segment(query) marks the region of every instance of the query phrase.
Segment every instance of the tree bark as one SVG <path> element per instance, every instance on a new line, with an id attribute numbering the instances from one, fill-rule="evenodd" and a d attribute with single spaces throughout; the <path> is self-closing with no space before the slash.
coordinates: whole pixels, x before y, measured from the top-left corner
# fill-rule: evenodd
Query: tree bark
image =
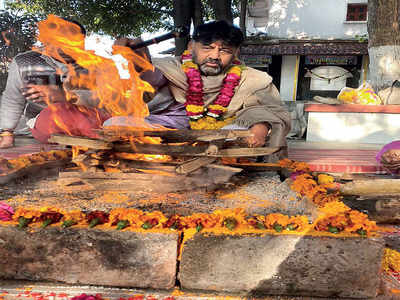
<path id="1" fill-rule="evenodd" d="M 195 0 L 173 0 L 173 9 L 174 25 L 177 27 L 184 26 L 190 28 L 193 15 L 194 15 L 194 4 Z M 189 39 L 189 36 L 184 38 L 175 38 L 175 55 L 178 56 L 182 54 L 186 50 Z"/>
<path id="2" fill-rule="evenodd" d="M 399 27 L 400 5 L 400 0 L 368 0 L 368 22 L 369 44 L 370 70 L 370 81 L 376 92 L 392 85 L 395 80 L 400 78 L 400 31 Z"/>
<path id="3" fill-rule="evenodd" d="M 243 34 L 246 39 L 246 26 L 247 8 L 247 4 L 248 0 L 241 0 L 240 5 L 240 28 L 243 33 Z"/>
<path id="4" fill-rule="evenodd" d="M 233 22 L 233 17 L 231 8 L 232 6 L 232 0 L 212 0 L 210 1 L 209 2 L 212 7 L 213 7 L 216 18 L 216 20 L 224 20 L 232 24 Z"/>

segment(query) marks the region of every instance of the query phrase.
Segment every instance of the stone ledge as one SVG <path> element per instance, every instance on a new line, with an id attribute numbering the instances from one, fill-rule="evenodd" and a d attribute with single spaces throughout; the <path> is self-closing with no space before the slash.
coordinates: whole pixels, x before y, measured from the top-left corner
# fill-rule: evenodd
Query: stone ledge
<path id="1" fill-rule="evenodd" d="M 217 235 L 202 233 L 198 233 L 184 244 L 180 266 L 179 279 L 183 289 L 191 291 L 207 291 L 236 293 L 248 296 L 273 295 L 287 295 L 325 297 L 371 298 L 376 296 L 379 285 L 379 272 L 383 254 L 384 244 L 382 238 L 331 237 L 288 235 Z"/>
<path id="2" fill-rule="evenodd" d="M 94 229 L 78 229 L 74 228 L 66 229 L 51 227 L 45 229 L 27 230 L 20 230 L 14 227 L 2 226 L 0 230 L 0 278 L 7 279 L 17 279 L 37 281 L 54 281 L 72 284 L 83 284 L 128 287 L 164 289 L 174 288 L 176 276 L 178 240 L 179 234 L 175 232 L 167 233 L 141 233 L 126 231 L 106 231 Z"/>

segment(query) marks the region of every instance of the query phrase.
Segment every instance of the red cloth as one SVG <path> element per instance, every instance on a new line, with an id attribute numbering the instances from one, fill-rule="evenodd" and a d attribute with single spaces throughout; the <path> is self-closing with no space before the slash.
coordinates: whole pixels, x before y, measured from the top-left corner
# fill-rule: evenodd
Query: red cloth
<path id="1" fill-rule="evenodd" d="M 36 120 L 34 128 L 31 130 L 34 138 L 43 143 L 47 143 L 49 138 L 53 134 L 65 134 L 75 136 L 84 136 L 92 138 L 97 138 L 98 136 L 92 129 L 99 129 L 102 125 L 104 121 L 111 117 L 110 115 L 98 109 L 74 105 L 67 102 L 61 102 L 52 105 L 42 110 Z"/>

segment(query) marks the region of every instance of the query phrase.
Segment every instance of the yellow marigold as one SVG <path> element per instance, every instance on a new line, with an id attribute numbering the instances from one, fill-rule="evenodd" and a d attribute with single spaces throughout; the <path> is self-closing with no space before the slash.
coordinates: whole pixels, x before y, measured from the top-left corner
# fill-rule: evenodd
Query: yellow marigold
<path id="1" fill-rule="evenodd" d="M 221 218 L 219 215 L 202 213 L 197 213 L 192 215 L 183 217 L 183 222 L 190 228 L 195 228 L 200 225 L 201 227 L 206 228 L 212 228 L 216 226 L 221 223 Z"/>
<path id="2" fill-rule="evenodd" d="M 385 248 L 384 252 L 384 256 L 382 262 L 382 269 L 387 272 L 400 272 L 400 253 L 397 251 L 389 248 Z"/>
<path id="3" fill-rule="evenodd" d="M 300 231 L 302 231 L 308 228 L 309 226 L 309 221 L 307 217 L 305 216 L 293 216 L 289 218 L 288 223 L 294 225 L 295 230 Z"/>
<path id="4" fill-rule="evenodd" d="M 216 110 L 220 110 L 224 112 L 228 110 L 224 107 L 220 105 L 216 104 L 212 104 L 208 106 L 208 108 Z"/>
<path id="5" fill-rule="evenodd" d="M 182 66 L 182 67 L 184 70 L 189 68 L 193 68 L 197 69 L 198 68 L 197 64 L 193 63 L 195 62 L 189 61 L 187 61 L 183 63 Z"/>
<path id="6" fill-rule="evenodd" d="M 204 109 L 203 106 L 199 105 L 195 105 L 191 104 L 189 105 L 187 105 L 186 108 L 187 111 L 195 113 L 202 112 L 203 112 Z"/>
<path id="7" fill-rule="evenodd" d="M 162 228 L 162 224 L 168 220 L 162 212 L 158 211 L 154 211 L 152 212 L 147 212 L 139 217 L 138 220 L 139 224 L 141 227 L 146 229 L 151 228 Z"/>
<path id="8" fill-rule="evenodd" d="M 242 70 L 242 68 L 238 66 L 233 66 L 229 69 L 228 73 L 233 73 L 239 76 L 241 76 Z"/>
<path id="9" fill-rule="evenodd" d="M 87 222 L 86 216 L 82 211 L 78 210 L 72 210 L 74 211 L 65 212 L 63 216 L 62 221 L 74 221 L 78 224 L 86 224 Z"/>
<path id="10" fill-rule="evenodd" d="M 196 130 L 204 130 L 219 129 L 231 123 L 234 119 L 233 117 L 231 118 L 226 119 L 222 121 L 217 120 L 214 118 L 207 116 L 195 121 L 190 121 L 190 123 L 191 129 Z"/>
<path id="11" fill-rule="evenodd" d="M 346 212 L 350 211 L 351 209 L 341 201 L 333 201 L 328 203 L 327 203 L 322 207 L 319 208 L 319 211 L 325 214 L 330 214 L 334 215 L 339 213 Z"/>
<path id="12" fill-rule="evenodd" d="M 18 221 L 19 217 L 23 217 L 27 219 L 38 218 L 40 217 L 41 213 L 40 211 L 36 209 L 26 208 L 21 207 L 16 210 L 13 216 L 13 220 Z"/>
<path id="13" fill-rule="evenodd" d="M 145 212 L 136 209 L 116 208 L 117 209 L 113 209 L 110 213 L 109 220 L 110 218 L 110 223 L 113 224 L 117 223 L 119 221 L 125 221 L 125 220 L 129 221 L 130 226 L 135 228 L 140 227 L 143 223 L 143 221 L 139 219 L 144 213 Z"/>
<path id="14" fill-rule="evenodd" d="M 246 216 L 247 216 L 244 209 L 242 208 L 236 208 L 234 209 L 228 209 L 214 210 L 213 214 L 221 217 L 222 221 L 228 219 L 234 219 L 236 220 L 238 225 L 241 226 L 245 226 L 247 225 Z M 223 226 L 222 222 L 219 224 Z"/>
<path id="15" fill-rule="evenodd" d="M 271 229 L 276 225 L 280 225 L 283 227 L 287 226 L 289 221 L 289 217 L 286 215 L 281 214 L 277 213 L 272 213 L 274 214 L 270 214 L 265 217 L 265 224 L 266 228 Z"/>
<path id="16" fill-rule="evenodd" d="M 364 230 L 368 234 L 372 232 L 377 230 L 376 222 L 369 220 L 367 215 L 358 211 L 353 210 L 347 215 L 350 219 L 349 225 L 345 228 L 346 231 L 351 232 L 353 233 L 358 231 L 359 230 Z"/>
<path id="17" fill-rule="evenodd" d="M 332 183 L 334 182 L 334 178 L 332 176 L 324 174 L 319 174 L 318 177 L 318 184 L 325 184 Z"/>
<path id="18" fill-rule="evenodd" d="M 308 164 L 304 162 L 297 162 L 286 158 L 279 161 L 278 162 L 278 163 L 281 167 L 289 169 L 295 171 L 299 171 L 310 172 L 310 168 Z"/>
<path id="19" fill-rule="evenodd" d="M 314 180 L 310 174 L 303 174 L 296 176 L 296 178 L 291 185 L 291 189 L 303 196 L 317 186 L 317 182 Z"/>

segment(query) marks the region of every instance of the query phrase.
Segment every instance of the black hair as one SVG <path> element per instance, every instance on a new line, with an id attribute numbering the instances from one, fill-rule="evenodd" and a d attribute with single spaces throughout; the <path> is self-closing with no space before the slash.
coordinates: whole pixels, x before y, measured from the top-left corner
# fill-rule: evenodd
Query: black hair
<path id="1" fill-rule="evenodd" d="M 223 41 L 226 45 L 230 46 L 239 47 L 244 40 L 244 36 L 239 28 L 223 20 L 219 21 L 215 21 L 199 25 L 194 30 L 192 38 L 195 42 L 200 42 L 203 44 L 210 44 L 218 40 Z"/>
<path id="2" fill-rule="evenodd" d="M 77 21 L 71 18 L 67 17 L 60 17 L 64 20 L 72 23 L 79 26 L 81 33 L 86 36 L 86 30 L 82 24 L 81 24 Z"/>

